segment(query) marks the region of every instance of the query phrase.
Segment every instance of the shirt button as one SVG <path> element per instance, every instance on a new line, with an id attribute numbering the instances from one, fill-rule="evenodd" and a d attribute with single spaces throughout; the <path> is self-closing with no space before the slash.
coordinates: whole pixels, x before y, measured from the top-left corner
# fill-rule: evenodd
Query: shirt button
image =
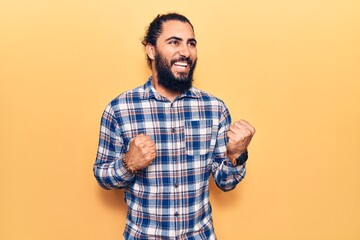
<path id="1" fill-rule="evenodd" d="M 179 214 L 177 211 L 174 213 L 174 217 L 175 215 L 176 217 L 180 215 Z"/>
<path id="2" fill-rule="evenodd" d="M 175 182 L 174 185 L 175 188 L 178 188 L 179 187 L 179 183 L 177 182 Z"/>
<path id="3" fill-rule="evenodd" d="M 175 131 L 174 127 L 173 129 L 172 127 L 171 132 L 174 133 Z"/>

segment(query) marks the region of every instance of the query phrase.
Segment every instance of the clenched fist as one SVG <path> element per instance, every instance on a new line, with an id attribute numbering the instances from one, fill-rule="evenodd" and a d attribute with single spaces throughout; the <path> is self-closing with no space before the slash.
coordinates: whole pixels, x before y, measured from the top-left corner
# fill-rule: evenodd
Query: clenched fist
<path id="1" fill-rule="evenodd" d="M 235 122 L 231 125 L 227 135 L 229 139 L 227 147 L 227 152 L 230 159 L 233 163 L 235 166 L 236 164 L 235 159 L 239 157 L 242 153 L 246 151 L 249 144 L 252 138 L 255 133 L 255 128 L 248 123 L 248 122 L 244 120 L 240 120 Z"/>
<path id="2" fill-rule="evenodd" d="M 144 168 L 151 164 L 151 162 L 155 159 L 156 155 L 156 149 L 155 144 L 148 135 L 140 134 L 134 138 L 130 140 L 130 143 L 129 150 L 126 154 L 126 162 L 129 169 L 133 171 L 139 170 Z"/>

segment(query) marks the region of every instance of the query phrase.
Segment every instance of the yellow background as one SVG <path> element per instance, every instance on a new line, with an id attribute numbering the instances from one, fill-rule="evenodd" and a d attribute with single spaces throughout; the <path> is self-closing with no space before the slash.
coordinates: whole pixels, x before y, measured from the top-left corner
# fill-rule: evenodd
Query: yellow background
<path id="1" fill-rule="evenodd" d="M 146 66 L 145 55 L 140 41 L 148 24 L 159 13 L 174 11 L 184 14 L 193 22 L 198 43 L 198 65 L 195 76 L 197 86 L 223 99 L 229 107 L 234 119 L 246 118 L 258 129 L 250 148 L 247 177 L 233 192 L 223 193 L 211 182 L 211 200 L 213 204 L 215 228 L 219 239 L 263 240 L 301 240 L 305 239 L 350 240 L 360 239 L 360 4 L 357 0 L 274 1 L 258 0 L 208 1 L 172 1 L 70 0 L 56 1 L 34 0 L 2 0 L 0 4 L 0 107 L 1 111 L 0 126 L 0 239 L 8 240 L 121 239 L 126 213 L 122 191 L 107 191 L 100 189 L 93 176 L 92 170 L 97 148 L 100 117 L 107 103 L 121 92 L 143 84 L 150 74 Z"/>

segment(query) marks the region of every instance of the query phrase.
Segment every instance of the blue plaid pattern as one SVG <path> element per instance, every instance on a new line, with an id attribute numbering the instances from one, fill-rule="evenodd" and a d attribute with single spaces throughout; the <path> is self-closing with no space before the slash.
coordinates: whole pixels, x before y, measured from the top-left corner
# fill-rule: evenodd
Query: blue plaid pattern
<path id="1" fill-rule="evenodd" d="M 194 87 L 177 97 L 172 103 L 162 96 L 151 86 L 151 78 L 142 86 L 122 94 L 116 98 L 106 107 L 101 120 L 100 135 L 97 156 L 94 166 L 94 174 L 99 184 L 106 189 L 125 189 L 125 200 L 128 206 L 128 212 L 123 239 L 215 239 L 211 206 L 209 200 L 209 180 L 211 173 L 217 186 L 224 191 L 232 190 L 245 176 L 245 165 L 233 166 L 226 154 L 227 134 L 231 121 L 228 109 L 222 101 Z M 130 140 L 141 133 L 149 135 L 156 145 L 157 156 L 148 167 L 133 174 L 126 170 L 122 160 L 128 149 Z"/>

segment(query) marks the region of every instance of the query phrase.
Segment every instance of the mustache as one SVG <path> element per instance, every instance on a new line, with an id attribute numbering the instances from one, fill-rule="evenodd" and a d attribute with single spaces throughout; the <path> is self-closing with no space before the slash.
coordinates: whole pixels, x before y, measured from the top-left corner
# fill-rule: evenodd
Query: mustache
<path id="1" fill-rule="evenodd" d="M 191 66 L 193 62 L 190 58 L 183 57 L 179 57 L 181 58 L 171 60 L 170 63 L 172 65 L 176 62 L 185 62 L 189 64 Z"/>

